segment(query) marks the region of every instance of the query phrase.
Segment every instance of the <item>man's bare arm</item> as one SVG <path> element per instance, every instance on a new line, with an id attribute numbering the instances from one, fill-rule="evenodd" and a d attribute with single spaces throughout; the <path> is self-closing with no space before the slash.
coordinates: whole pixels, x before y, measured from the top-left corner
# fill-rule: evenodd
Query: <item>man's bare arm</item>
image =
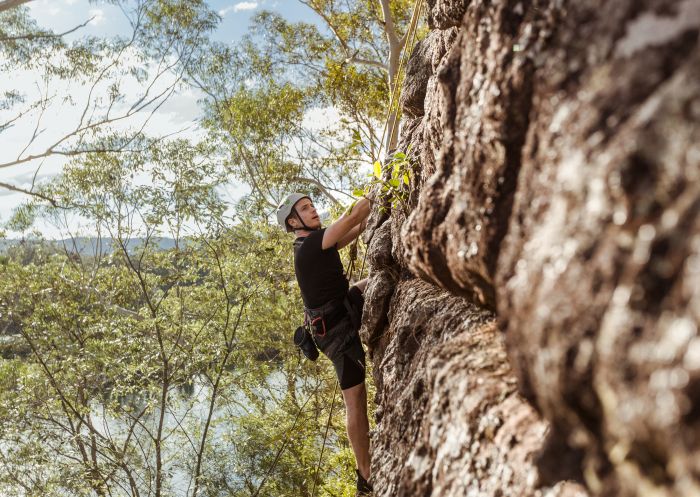
<path id="1" fill-rule="evenodd" d="M 357 226 L 369 216 L 370 202 L 366 198 L 362 198 L 353 206 L 351 210 L 347 211 L 337 220 L 328 227 L 325 231 L 322 242 L 322 247 L 324 250 L 339 244 L 350 232 L 353 228 Z"/>
<path id="2" fill-rule="evenodd" d="M 366 226 L 366 218 L 358 225 L 351 229 L 349 233 L 338 241 L 337 248 L 340 249 L 348 245 L 354 241 L 364 230 Z"/>

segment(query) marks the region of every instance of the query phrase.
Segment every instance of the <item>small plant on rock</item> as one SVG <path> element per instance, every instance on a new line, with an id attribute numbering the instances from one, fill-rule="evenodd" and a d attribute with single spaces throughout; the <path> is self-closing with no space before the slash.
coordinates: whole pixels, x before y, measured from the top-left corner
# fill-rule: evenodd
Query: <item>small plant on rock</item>
<path id="1" fill-rule="evenodd" d="M 410 187 L 411 179 L 413 174 L 408 156 L 410 149 L 406 153 L 402 152 L 396 152 L 388 163 L 383 166 L 379 160 L 375 162 L 373 168 L 373 172 L 370 176 L 371 180 L 364 188 L 358 188 L 353 191 L 354 196 L 364 196 L 376 186 L 378 188 L 383 205 L 380 207 L 380 211 L 385 211 L 386 205 L 390 205 L 393 209 L 400 208 L 407 216 L 410 210 L 409 205 L 409 199 L 411 191 Z"/>

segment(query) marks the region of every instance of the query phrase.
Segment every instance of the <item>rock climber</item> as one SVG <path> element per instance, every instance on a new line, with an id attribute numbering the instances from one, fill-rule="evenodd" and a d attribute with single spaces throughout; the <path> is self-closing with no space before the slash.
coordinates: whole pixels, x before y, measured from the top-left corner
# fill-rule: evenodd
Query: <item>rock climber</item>
<path id="1" fill-rule="evenodd" d="M 339 382 L 346 410 L 346 429 L 357 464 L 357 485 L 358 495 L 367 495 L 373 490 L 370 484 L 369 429 L 367 410 L 367 394 L 365 384 L 365 353 L 358 334 L 366 279 L 351 286 L 345 274 L 338 250 L 348 245 L 363 232 L 370 209 L 370 202 L 364 198 L 360 200 L 327 228 L 323 228 L 319 215 L 310 197 L 301 193 L 292 193 L 286 197 L 277 210 L 277 222 L 288 232 L 293 232 L 296 236 L 294 243 L 294 260 L 296 276 L 304 304 L 306 318 L 310 323 L 311 334 L 316 345 L 333 363 Z"/>

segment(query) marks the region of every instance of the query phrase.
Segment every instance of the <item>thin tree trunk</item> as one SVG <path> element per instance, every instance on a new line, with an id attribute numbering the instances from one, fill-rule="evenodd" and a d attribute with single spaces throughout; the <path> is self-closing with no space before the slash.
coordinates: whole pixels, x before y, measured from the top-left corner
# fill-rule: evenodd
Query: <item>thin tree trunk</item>
<path id="1" fill-rule="evenodd" d="M 161 497 L 162 493 L 163 473 L 163 460 L 162 453 L 163 431 L 165 423 L 165 413 L 167 405 L 169 382 L 169 371 L 167 359 L 163 363 L 163 383 L 161 391 L 160 408 L 160 413 L 155 441 L 156 471 L 156 480 L 155 497 Z"/>
<path id="2" fill-rule="evenodd" d="M 388 79 L 389 83 L 390 99 L 393 94 L 395 87 L 398 83 L 397 79 L 400 75 L 398 74 L 402 50 L 406 42 L 406 35 L 400 40 L 397 34 L 389 6 L 389 0 L 379 0 L 384 18 L 384 30 L 389 44 Z M 387 126 L 386 136 L 384 145 L 385 155 L 395 148 L 398 140 L 398 114 L 396 110 L 390 110 Z M 394 108 L 398 108 L 398 102 L 390 101 L 390 105 Z"/>

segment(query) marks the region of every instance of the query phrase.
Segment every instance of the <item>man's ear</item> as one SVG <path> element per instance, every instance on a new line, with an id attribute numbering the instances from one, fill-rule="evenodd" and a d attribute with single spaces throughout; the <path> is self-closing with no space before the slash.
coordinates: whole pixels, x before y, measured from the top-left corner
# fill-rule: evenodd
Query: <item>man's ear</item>
<path id="1" fill-rule="evenodd" d="M 287 222 L 293 229 L 297 229 L 301 228 L 300 222 L 295 214 L 291 214 L 287 219 Z"/>

